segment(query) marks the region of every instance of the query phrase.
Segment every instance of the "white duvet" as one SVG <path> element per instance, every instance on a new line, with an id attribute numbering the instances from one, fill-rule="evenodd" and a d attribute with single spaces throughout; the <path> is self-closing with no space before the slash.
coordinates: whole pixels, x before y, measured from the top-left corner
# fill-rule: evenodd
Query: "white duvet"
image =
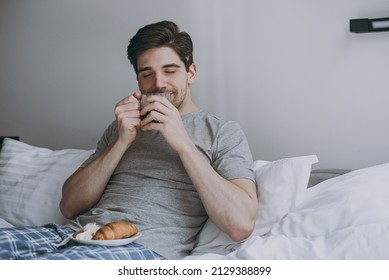
<path id="1" fill-rule="evenodd" d="M 191 256 L 187 259 L 337 259 L 389 259 L 389 163 L 354 171 L 350 173 L 328 180 L 306 190 L 304 200 L 272 226 L 271 230 L 267 234 L 252 236 L 233 251 L 225 253 L 204 253 Z"/>

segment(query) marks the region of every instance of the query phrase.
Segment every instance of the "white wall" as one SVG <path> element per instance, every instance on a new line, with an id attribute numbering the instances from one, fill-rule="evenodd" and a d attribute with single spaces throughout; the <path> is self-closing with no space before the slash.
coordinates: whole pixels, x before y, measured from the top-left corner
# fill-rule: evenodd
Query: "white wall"
<path id="1" fill-rule="evenodd" d="M 95 0 L 0 0 L 0 135 L 20 135 L 24 142 L 56 149 L 71 147 L 84 148 L 94 147 L 106 126 L 113 120 L 113 107 L 118 100 L 137 89 L 132 67 L 126 59 L 126 50 L 129 38 L 143 25 L 164 19 L 173 20 L 192 35 L 195 46 L 195 60 L 198 65 L 198 79 L 194 88 L 194 98 L 200 106 L 222 117 L 237 120 L 246 132 L 255 159 L 273 160 L 286 157 L 317 153 L 320 163 L 314 168 L 360 168 L 389 161 L 389 78 L 389 32 L 362 34 L 349 33 L 349 19 L 364 17 L 389 17 L 389 2 L 385 0 L 272 0 L 167 0 L 163 1 Z"/>

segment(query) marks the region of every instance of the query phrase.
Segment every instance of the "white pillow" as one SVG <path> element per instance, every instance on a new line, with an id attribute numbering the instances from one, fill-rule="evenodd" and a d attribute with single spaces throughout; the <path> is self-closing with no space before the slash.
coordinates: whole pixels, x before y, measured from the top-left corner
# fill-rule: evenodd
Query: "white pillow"
<path id="1" fill-rule="evenodd" d="M 335 232 L 350 229 L 358 230 L 358 228 L 367 225 L 389 224 L 389 163 L 387 163 L 356 170 L 348 173 L 325 181 L 307 190 L 306 199 L 294 211 L 289 213 L 283 220 L 272 228 L 270 234 L 278 234 L 292 238 L 296 237 L 313 238 L 322 236 L 329 237 Z"/>
<path id="2" fill-rule="evenodd" d="M 59 202 L 61 198 L 62 186 L 65 180 L 92 154 L 93 150 L 68 149 L 53 151 L 49 149 L 31 146 L 25 143 L 6 138 L 0 153 L 0 218 L 15 226 L 34 225 L 41 225 L 47 223 L 52 223 L 65 224 L 67 221 L 60 212 L 59 207 Z"/>
<path id="3" fill-rule="evenodd" d="M 282 219 L 286 214 L 295 209 L 297 205 L 303 201 L 308 182 L 313 164 L 318 162 L 317 156 L 316 155 L 306 156 L 287 158 L 271 162 L 258 160 L 254 162 L 254 169 L 259 199 L 259 207 L 257 215 L 255 228 L 251 236 L 260 236 L 268 233 L 273 225 Z M 210 220 L 208 219 L 199 235 L 197 247 L 192 251 L 192 255 L 199 255 L 207 253 L 226 254 L 237 249 L 241 245 L 232 240 L 223 232 Z"/>

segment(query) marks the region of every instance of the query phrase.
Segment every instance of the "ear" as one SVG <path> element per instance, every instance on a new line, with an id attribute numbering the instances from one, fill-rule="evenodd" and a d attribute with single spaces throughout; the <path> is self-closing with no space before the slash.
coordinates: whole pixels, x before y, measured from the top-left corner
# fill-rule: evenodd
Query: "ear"
<path id="1" fill-rule="evenodd" d="M 190 85 L 194 83 L 196 79 L 197 68 L 195 64 L 193 63 L 192 63 L 189 68 L 188 75 L 188 84 Z"/>

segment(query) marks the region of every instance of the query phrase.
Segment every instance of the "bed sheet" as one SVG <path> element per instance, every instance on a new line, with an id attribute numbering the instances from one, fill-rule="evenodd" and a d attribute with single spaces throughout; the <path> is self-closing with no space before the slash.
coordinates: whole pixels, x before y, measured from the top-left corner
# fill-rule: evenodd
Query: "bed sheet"
<path id="1" fill-rule="evenodd" d="M 206 254 L 186 257 L 189 259 L 281 259 L 285 260 L 294 259 L 389 259 L 389 163 L 357 170 L 325 181 L 312 188 L 307 189 L 304 201 L 273 226 L 269 233 L 259 236 L 252 236 L 233 252 L 224 255 L 220 254 Z"/>

